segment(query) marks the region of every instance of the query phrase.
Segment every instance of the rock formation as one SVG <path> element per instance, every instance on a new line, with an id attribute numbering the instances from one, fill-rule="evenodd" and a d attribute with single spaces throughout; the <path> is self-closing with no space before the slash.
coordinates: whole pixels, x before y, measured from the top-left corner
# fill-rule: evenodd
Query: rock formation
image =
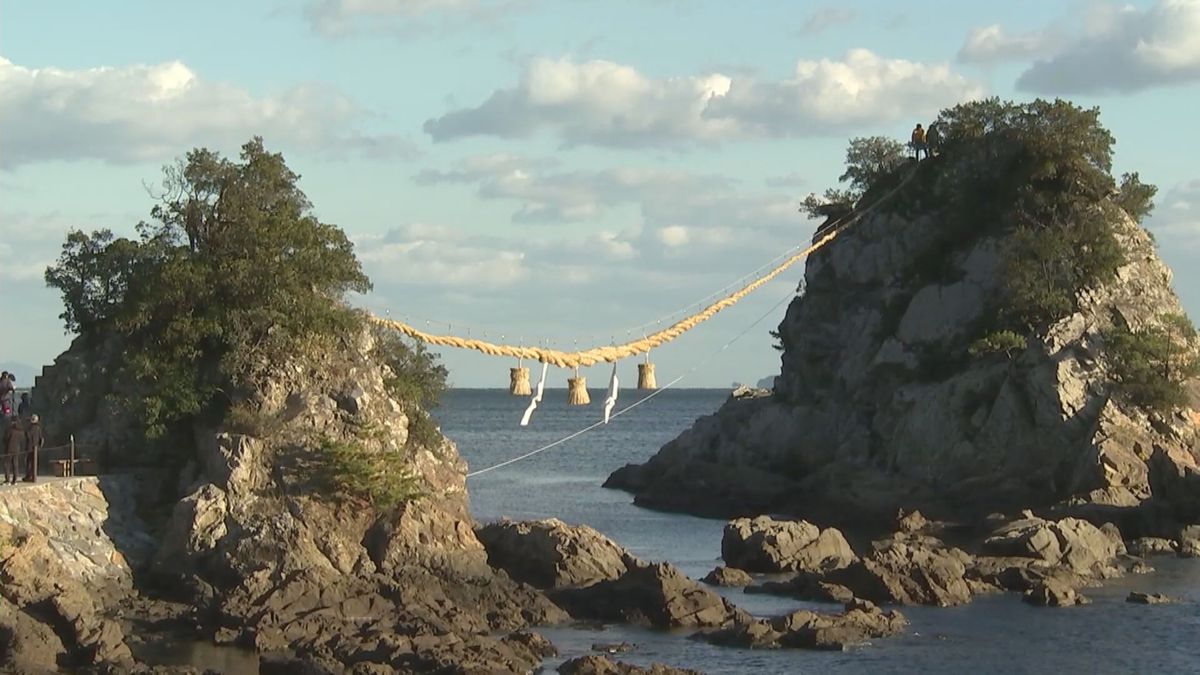
<path id="1" fill-rule="evenodd" d="M 980 518 L 990 513 L 1053 506 L 1098 522 L 1115 521 L 1130 536 L 1159 533 L 1168 521 L 1200 521 L 1200 468 L 1193 445 L 1198 435 L 1191 412 L 1150 413 L 1112 398 L 1102 337 L 1117 317 L 1132 326 L 1156 325 L 1162 315 L 1183 313 L 1167 268 L 1157 256 L 1151 236 L 1116 208 L 1112 228 L 1126 259 L 1111 282 L 1079 292 L 1078 308 L 1012 354 L 970 355 L 966 349 L 1002 294 L 1004 232 L 983 229 L 963 235 L 946 224 L 948 216 L 936 209 L 908 215 L 900 208 L 874 208 L 808 260 L 803 294 L 792 301 L 778 329 L 783 350 L 781 371 L 769 395 L 731 397 L 716 414 L 702 418 L 643 465 L 629 465 L 611 474 L 605 486 L 629 490 L 643 506 L 725 517 L 775 512 L 800 516 L 823 523 L 883 529 L 899 508 L 919 508 L 931 517 Z"/>
<path id="2" fill-rule="evenodd" d="M 409 409 L 387 389 L 388 370 L 371 356 L 375 338 L 366 331 L 348 344 L 316 349 L 272 370 L 271 376 L 239 401 L 240 416 L 223 428 L 195 428 L 175 499 L 151 565 L 138 581 L 146 590 L 192 605 L 203 637 L 253 648 L 263 653 L 287 651 L 304 663 L 421 672 L 451 667 L 484 672 L 526 672 L 546 657 L 543 641 L 523 629 L 568 618 L 566 614 L 540 593 L 491 568 L 468 511 L 464 465 L 453 445 L 438 434 L 421 443 L 411 434 Z M 341 446 L 389 457 L 391 469 L 410 479 L 412 495 L 395 506 L 372 505 L 369 497 L 339 491 L 329 448 Z M 114 439 L 113 430 L 127 427 L 120 419 L 104 421 L 80 411 L 85 403 L 109 400 L 103 392 L 94 392 L 58 418 L 61 424 L 76 420 L 78 438 Z M 86 362 L 69 355 L 60 359 L 52 382 L 83 381 L 71 364 Z M 54 398 L 67 396 L 51 388 L 39 394 Z"/>

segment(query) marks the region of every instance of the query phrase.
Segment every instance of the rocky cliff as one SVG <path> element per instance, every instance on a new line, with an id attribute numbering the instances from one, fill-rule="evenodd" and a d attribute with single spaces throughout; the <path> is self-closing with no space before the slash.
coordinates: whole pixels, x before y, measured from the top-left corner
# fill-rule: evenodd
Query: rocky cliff
<path id="1" fill-rule="evenodd" d="M 1171 272 L 1156 255 L 1153 238 L 1123 212 L 1098 206 L 1094 218 L 1107 217 L 1125 258 L 1112 281 L 1078 292 L 1075 310 L 1009 353 L 970 355 L 965 347 L 997 313 L 1006 272 L 1002 254 L 1009 232 L 979 225 L 977 232 L 951 226 L 948 215 L 934 208 L 907 214 L 903 208 L 874 208 L 806 262 L 804 293 L 791 303 L 778 329 L 783 349 L 781 371 L 773 389 L 733 397 L 714 415 L 702 418 L 645 464 L 628 466 L 613 473 L 606 485 L 632 491 L 640 505 L 715 515 L 791 512 L 837 522 L 885 522 L 901 507 L 957 519 L 1028 506 L 1090 508 L 1136 515 L 1139 522 L 1200 518 L 1191 486 L 1197 479 L 1194 414 L 1185 409 L 1156 414 L 1124 403 L 1112 395 L 1109 374 L 1112 364 L 1103 349 L 1105 331 L 1118 322 L 1144 328 L 1183 311 L 1171 285 Z"/>
<path id="2" fill-rule="evenodd" d="M 566 614 L 537 591 L 493 570 L 473 529 L 465 487 L 465 466 L 452 443 L 437 434 L 412 434 L 414 407 L 394 396 L 388 382 L 394 374 L 375 357 L 376 337 L 366 332 L 340 344 L 314 345 L 309 352 L 273 369 L 270 377 L 239 398 L 226 422 L 218 427 L 194 426 L 191 440 L 176 448 L 183 468 L 164 490 L 171 494 L 160 509 L 157 552 L 133 574 L 142 591 L 175 607 L 151 612 L 179 612 L 199 626 L 201 638 L 299 658 L 332 672 L 375 667 L 397 672 L 524 672 L 544 659 L 549 644 L 522 629 L 567 618 Z M 46 389 L 38 399 L 73 401 L 55 418 L 79 437 L 114 444 L 132 424 L 106 405 L 112 393 L 94 389 L 74 399 L 69 391 Z M 358 456 L 384 460 L 373 467 L 400 476 L 407 493 L 393 506 L 346 488 L 345 464 Z M 98 382 L 93 375 L 71 371 L 71 364 L 85 364 L 91 373 L 103 368 L 94 358 L 60 357 L 54 382 Z M 356 457 L 335 457 L 336 450 Z"/>

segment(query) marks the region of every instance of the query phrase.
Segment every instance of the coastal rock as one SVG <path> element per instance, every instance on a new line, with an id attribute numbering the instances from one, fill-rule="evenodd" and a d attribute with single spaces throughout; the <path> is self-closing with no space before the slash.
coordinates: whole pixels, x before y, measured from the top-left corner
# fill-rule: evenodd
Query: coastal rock
<path id="1" fill-rule="evenodd" d="M 1165 555 L 1176 555 L 1178 546 L 1177 543 L 1169 539 L 1154 537 L 1143 537 L 1126 542 L 1127 551 L 1132 555 L 1138 556 L 1143 558 L 1152 556 Z"/>
<path id="2" fill-rule="evenodd" d="M 747 648 L 797 648 L 827 650 L 843 650 L 871 639 L 899 634 L 908 624 L 906 617 L 894 610 L 884 612 L 873 604 L 862 600 L 854 600 L 845 604 L 845 611 L 839 615 L 801 610 L 785 616 L 738 624 L 721 630 L 702 633 L 697 638 L 714 644 Z"/>
<path id="3" fill-rule="evenodd" d="M 1177 599 L 1171 597 L 1163 594 L 1150 594 L 1142 592 L 1131 591 L 1127 597 L 1125 602 L 1137 604 L 1168 604 L 1177 602 Z"/>
<path id="4" fill-rule="evenodd" d="M 772 397 L 729 399 L 716 414 L 701 418 L 643 464 L 623 467 L 605 485 L 631 491 L 638 505 L 717 517 L 782 512 L 847 529 L 869 527 L 875 532 L 894 525 L 897 509 L 916 510 L 935 520 L 969 520 L 1030 505 L 1068 505 L 1098 523 L 1109 520 L 1123 527 L 1165 508 L 1180 522 L 1200 522 L 1200 465 L 1191 447 L 1195 425 L 1186 414 L 1152 417 L 1109 394 L 1110 367 L 1101 344 L 1116 315 L 1134 327 L 1157 325 L 1163 315 L 1183 312 L 1149 234 L 1121 212 L 1104 207 L 1127 261 L 1112 282 L 1082 294 L 1078 311 L 1054 323 L 1044 337 L 1005 353 L 972 356 L 969 348 L 983 335 L 971 328 L 1004 301 L 1003 233 L 979 229 L 957 234 L 952 217 L 936 211 L 910 217 L 888 209 L 869 210 L 848 230 L 806 260 L 804 291 L 792 301 L 777 330 L 784 350 Z"/>
<path id="5" fill-rule="evenodd" d="M 892 538 L 876 542 L 872 551 L 847 567 L 830 572 L 823 577 L 823 582 L 846 587 L 857 597 L 879 603 L 888 603 L 948 606 L 968 603 L 972 596 L 972 589 L 965 576 L 971 557 L 960 549 L 945 546 L 941 541 L 930 537 L 898 535 Z"/>
<path id="6" fill-rule="evenodd" d="M 1034 558 L 1052 567 L 1062 567 L 1082 575 L 1103 573 L 1102 568 L 1111 566 L 1115 557 L 1125 550 L 1118 531 L 1106 531 L 1078 518 L 1066 518 L 1056 521 L 1049 521 L 1030 515 L 1002 526 L 983 542 L 983 550 L 990 555 Z"/>
<path id="7" fill-rule="evenodd" d="M 70 573 L 44 536 L 36 530 L 7 528 L 8 544 L 0 554 L 0 631 L 0 641 L 10 644 L 9 651 L 0 652 L 0 664 L 6 659 L 33 664 L 51 662 L 76 666 L 100 665 L 129 666 L 134 662 L 120 625 L 103 615 L 96 605 L 94 593 Z"/>
<path id="8" fill-rule="evenodd" d="M 1091 601 L 1075 589 L 1056 580 L 1049 579 L 1038 584 L 1026 592 L 1023 597 L 1024 601 L 1035 606 L 1048 607 L 1065 607 L 1086 604 Z"/>
<path id="9" fill-rule="evenodd" d="M 752 572 L 825 571 L 846 567 L 857 558 L 841 532 L 832 528 L 823 530 L 806 521 L 780 521 L 764 515 L 753 519 L 742 518 L 731 521 L 725 526 L 721 545 L 722 557 L 729 566 Z"/>
<path id="10" fill-rule="evenodd" d="M 822 575 L 810 572 L 801 572 L 796 574 L 789 579 L 781 581 L 765 581 L 760 584 L 746 587 L 744 592 L 750 594 L 764 594 L 777 595 L 809 601 L 843 604 L 855 599 L 854 593 L 844 586 L 824 581 Z"/>
<path id="11" fill-rule="evenodd" d="M 476 530 L 476 534 L 487 551 L 489 565 L 506 571 L 515 580 L 528 583 L 536 587 L 548 589 L 587 585 L 600 581 L 618 579 L 628 570 L 627 561 L 636 561 L 625 550 L 589 526 L 569 526 L 556 518 L 532 522 L 516 522 L 506 521 L 488 524 Z"/>
<path id="12" fill-rule="evenodd" d="M 631 623 L 661 628 L 713 628 L 750 620 L 749 615 L 718 595 L 689 578 L 674 566 L 667 563 L 631 566 L 619 579 L 599 582 L 583 588 L 563 589 L 552 593 L 551 597 L 575 618 Z"/>
<path id="13" fill-rule="evenodd" d="M 748 586 L 753 583 L 752 577 L 746 572 L 740 569 L 723 566 L 718 566 L 701 580 L 710 585 L 725 587 L 743 587 Z"/>
<path id="14" fill-rule="evenodd" d="M 1200 557 L 1200 525 L 1191 525 L 1181 529 L 1178 538 L 1177 549 L 1179 557 L 1184 557 L 1193 558 Z"/>
<path id="15" fill-rule="evenodd" d="M 642 667 L 611 660 L 598 655 L 585 655 L 567 661 L 558 667 L 557 672 L 563 675 L 702 675 L 699 671 L 677 668 L 655 663 L 648 667 Z"/>

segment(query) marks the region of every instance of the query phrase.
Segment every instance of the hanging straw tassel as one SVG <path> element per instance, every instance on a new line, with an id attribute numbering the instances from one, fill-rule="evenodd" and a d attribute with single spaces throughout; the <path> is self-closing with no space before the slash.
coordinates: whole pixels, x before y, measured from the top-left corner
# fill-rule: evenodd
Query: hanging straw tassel
<path id="1" fill-rule="evenodd" d="M 581 406 L 590 404 L 590 398 L 586 386 L 586 378 L 578 374 L 576 369 L 574 377 L 568 379 L 569 388 L 568 395 L 568 405 Z"/>
<path id="2" fill-rule="evenodd" d="M 519 364 L 518 367 L 510 368 L 510 381 L 509 394 L 516 396 L 528 396 L 532 393 L 530 381 L 530 369 Z"/>
<path id="3" fill-rule="evenodd" d="M 655 365 L 647 360 L 646 362 L 638 364 L 638 390 L 653 390 L 657 389 L 655 374 Z"/>

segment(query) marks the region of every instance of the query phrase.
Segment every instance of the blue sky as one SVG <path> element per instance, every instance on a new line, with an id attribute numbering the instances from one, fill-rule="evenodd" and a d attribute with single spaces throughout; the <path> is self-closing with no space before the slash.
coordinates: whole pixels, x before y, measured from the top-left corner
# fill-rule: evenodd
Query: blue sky
<path id="1" fill-rule="evenodd" d="M 6 2 L 0 8 L 0 318 L 5 328 L 0 361 L 27 369 L 48 362 L 70 342 L 58 318 L 60 300 L 40 280 L 68 228 L 130 230 L 149 210 L 161 166 L 198 145 L 232 153 L 253 134 L 287 156 L 322 219 L 340 225 L 353 237 L 376 290 L 358 302 L 432 328 L 572 348 L 625 339 L 734 282 L 809 237 L 814 226 L 795 210 L 801 197 L 835 183 L 848 137 L 883 133 L 900 138 L 939 109 L 975 96 L 1060 97 L 1099 107 L 1117 139 L 1116 171 L 1135 171 L 1160 187 L 1157 214 L 1147 223 L 1176 274 L 1176 287 L 1194 316 L 1200 309 L 1200 167 L 1195 115 L 1200 103 L 1200 0 L 1163 0 L 1125 4 L 1013 0 L 1005 3 L 640 0 L 315 0 L 311 2 Z M 664 381 L 702 362 L 793 291 L 803 271 L 798 267 L 747 300 L 652 356 Z M 723 386 L 776 373 L 779 363 L 766 332 L 783 316 L 781 308 L 685 381 L 690 386 Z M 445 353 L 454 384 L 501 387 L 509 363 L 465 353 Z"/>

